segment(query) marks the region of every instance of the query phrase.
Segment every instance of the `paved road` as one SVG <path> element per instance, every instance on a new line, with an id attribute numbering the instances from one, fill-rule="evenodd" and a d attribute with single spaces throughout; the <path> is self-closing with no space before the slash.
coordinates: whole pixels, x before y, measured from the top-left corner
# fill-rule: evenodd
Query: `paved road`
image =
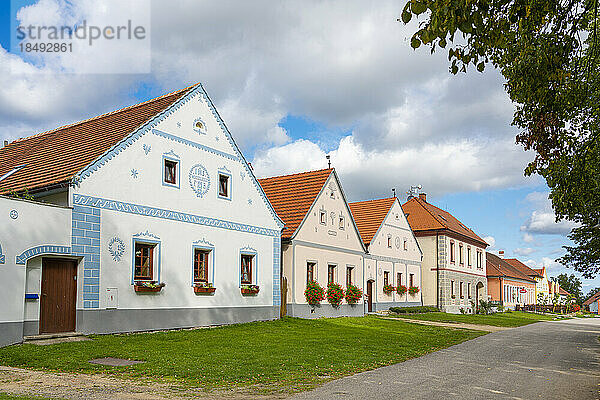
<path id="1" fill-rule="evenodd" d="M 523 327 L 492 333 L 432 354 L 402 363 L 330 382 L 313 391 L 299 394 L 291 398 L 296 400 L 307 399 L 425 399 L 429 400 L 454 398 L 467 399 L 600 399 L 600 318 L 537 323 Z"/>

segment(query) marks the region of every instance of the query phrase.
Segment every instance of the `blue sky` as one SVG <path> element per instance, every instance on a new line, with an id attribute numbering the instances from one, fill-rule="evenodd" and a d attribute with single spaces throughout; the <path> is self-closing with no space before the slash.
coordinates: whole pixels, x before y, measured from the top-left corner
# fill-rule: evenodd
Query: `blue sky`
<path id="1" fill-rule="evenodd" d="M 411 50 L 407 40 L 415 25 L 406 27 L 396 22 L 400 8 L 394 1 L 302 2 L 291 1 L 275 5 L 267 1 L 259 0 L 250 4 L 235 2 L 153 2 L 151 9 L 151 72 L 139 74 L 94 74 L 76 73 L 85 60 L 74 53 L 71 58 L 45 58 L 29 64 L 18 53 L 8 54 L 11 21 L 16 22 L 8 1 L 0 3 L 0 86 L 0 139 L 10 140 L 122 107 L 201 81 L 258 175 L 264 176 L 326 167 L 325 154 L 331 155 L 350 201 L 390 195 L 393 186 L 402 196 L 411 185 L 422 184 L 430 202 L 449 211 L 483 237 L 491 237 L 495 244 L 491 250 L 501 250 L 533 265 L 548 265 L 553 276 L 566 270 L 553 261 L 562 255 L 561 247 L 568 243 L 566 225 L 553 224 L 546 186 L 539 177 L 524 177 L 522 171 L 532 156 L 514 144 L 515 129 L 510 126 L 513 108 L 504 92 L 500 75 L 489 67 L 483 75 L 473 72 L 455 77 L 448 74 L 446 54 Z M 100 12 L 116 21 L 125 11 L 103 7 L 101 2 L 83 3 L 60 0 L 26 1 L 34 6 L 22 14 L 23 22 L 72 17 L 92 21 Z M 126 63 L 134 48 L 103 53 L 97 62 Z M 584 284 L 600 286 L 599 278 Z M 65 65 L 75 72 L 66 74 L 61 70 Z"/>

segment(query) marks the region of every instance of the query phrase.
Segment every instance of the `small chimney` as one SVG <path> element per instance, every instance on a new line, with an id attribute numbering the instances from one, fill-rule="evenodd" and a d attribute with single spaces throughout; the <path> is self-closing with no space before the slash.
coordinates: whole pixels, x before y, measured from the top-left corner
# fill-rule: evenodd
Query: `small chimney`
<path id="1" fill-rule="evenodd" d="M 505 253 L 503 250 L 500 250 L 499 253 L 499 257 L 503 259 L 504 259 Z"/>
<path id="2" fill-rule="evenodd" d="M 427 196 L 426 193 L 419 193 L 419 198 L 424 201 L 426 202 L 427 201 L 426 196 Z"/>

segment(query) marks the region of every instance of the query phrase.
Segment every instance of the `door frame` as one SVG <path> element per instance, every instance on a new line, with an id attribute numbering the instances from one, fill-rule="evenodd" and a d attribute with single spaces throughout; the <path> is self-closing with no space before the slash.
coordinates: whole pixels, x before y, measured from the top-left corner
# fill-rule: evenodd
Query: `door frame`
<path id="1" fill-rule="evenodd" d="M 79 268 L 78 270 L 79 260 L 75 258 L 55 257 L 51 257 L 43 256 L 41 262 L 40 285 L 39 315 L 38 334 L 51 333 L 61 333 L 63 332 L 44 332 L 43 328 L 46 327 L 42 324 L 45 320 L 44 315 L 44 309 L 43 305 L 45 296 L 44 295 L 44 278 L 45 264 L 52 261 L 59 262 L 64 262 L 72 264 L 74 271 L 74 277 L 75 283 L 72 290 L 72 308 L 69 313 L 72 313 L 73 326 L 73 330 L 66 330 L 64 333 L 75 332 L 77 328 L 77 319 L 76 315 L 79 286 L 78 279 Z"/>
<path id="2" fill-rule="evenodd" d="M 367 294 L 367 312 L 373 312 L 373 286 L 374 280 L 370 279 L 367 282 L 367 286 L 366 290 Z"/>

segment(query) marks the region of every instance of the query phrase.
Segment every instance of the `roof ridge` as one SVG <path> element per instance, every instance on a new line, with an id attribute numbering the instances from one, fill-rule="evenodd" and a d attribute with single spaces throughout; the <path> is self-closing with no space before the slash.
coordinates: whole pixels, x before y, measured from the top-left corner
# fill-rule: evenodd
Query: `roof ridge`
<path id="1" fill-rule="evenodd" d="M 122 112 L 130 110 L 147 104 L 188 90 L 200 84 L 201 83 L 196 83 L 185 88 L 174 91 L 148 100 L 105 113 L 69 124 L 58 127 L 51 130 L 46 131 L 42 132 L 22 138 L 17 139 L 8 144 L 24 142 L 33 138 L 37 138 L 57 132 L 61 130 L 74 127 L 78 125 L 99 119 Z"/>
<path id="2" fill-rule="evenodd" d="M 268 177 L 260 178 L 258 179 L 261 181 L 278 178 L 290 177 L 295 176 L 312 174 L 312 173 L 328 171 L 332 171 L 335 169 L 333 168 L 326 168 L 324 169 L 323 169 L 308 171 L 290 174 L 282 175 L 277 175 Z"/>
<path id="3" fill-rule="evenodd" d="M 415 197 L 414 200 L 424 209 L 439 223 L 444 227 L 447 229 L 451 230 L 449 226 L 443 222 L 442 222 L 426 207 L 421 203 L 421 201 L 425 202 L 428 205 L 430 205 L 438 209 L 440 209 L 439 208 L 430 204 L 425 201 L 424 201 L 417 197 Z"/>
<path id="4" fill-rule="evenodd" d="M 349 204 L 355 204 L 372 202 L 384 200 L 388 200 L 397 199 L 396 197 L 386 197 L 382 198 L 372 199 L 358 201 L 352 202 L 347 203 Z"/>

